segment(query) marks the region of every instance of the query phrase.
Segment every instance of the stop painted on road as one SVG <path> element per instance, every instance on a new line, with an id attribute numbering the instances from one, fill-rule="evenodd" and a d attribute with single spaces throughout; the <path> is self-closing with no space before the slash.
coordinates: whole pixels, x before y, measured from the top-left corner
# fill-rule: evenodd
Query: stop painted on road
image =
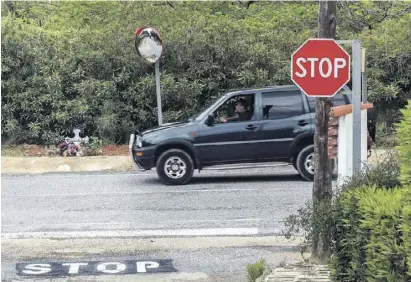
<path id="1" fill-rule="evenodd" d="M 116 261 L 112 261 L 104 262 L 100 261 L 82 262 L 51 262 L 43 263 L 45 262 L 33 263 L 17 263 L 16 265 L 17 275 L 22 276 L 40 277 L 41 276 L 64 276 L 87 275 L 119 275 L 128 274 L 149 273 L 172 272 L 178 271 L 172 266 L 172 262 L 171 258 L 166 260 L 138 260 Z"/>

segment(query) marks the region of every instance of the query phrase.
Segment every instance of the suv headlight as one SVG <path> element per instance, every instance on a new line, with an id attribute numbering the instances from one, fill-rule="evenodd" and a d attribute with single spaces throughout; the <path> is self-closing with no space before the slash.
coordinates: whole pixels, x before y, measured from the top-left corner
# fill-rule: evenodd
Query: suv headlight
<path id="1" fill-rule="evenodd" d="M 137 136 L 136 142 L 137 146 L 141 148 L 142 146 L 142 140 L 141 136 Z"/>

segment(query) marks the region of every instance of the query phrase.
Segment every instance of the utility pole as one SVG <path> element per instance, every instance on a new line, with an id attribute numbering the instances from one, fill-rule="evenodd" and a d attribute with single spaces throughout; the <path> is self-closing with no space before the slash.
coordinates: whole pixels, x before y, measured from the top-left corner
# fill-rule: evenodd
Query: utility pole
<path id="1" fill-rule="evenodd" d="M 316 216 L 316 211 L 327 212 L 322 207 L 327 206 L 331 203 L 332 197 L 332 185 L 331 187 L 332 178 L 331 161 L 328 157 L 328 125 L 331 102 L 331 98 L 316 98 L 315 113 L 315 130 L 314 143 L 315 165 L 315 172 L 313 188 L 313 208 L 314 216 Z M 334 39 L 336 31 L 336 1 L 319 1 L 319 16 L 318 20 L 319 24 L 319 38 L 329 38 Z M 313 242 L 311 259 L 320 263 L 325 263 L 330 254 L 330 237 L 328 232 L 322 232 L 318 225 L 321 223 L 317 222 L 313 227 Z"/>

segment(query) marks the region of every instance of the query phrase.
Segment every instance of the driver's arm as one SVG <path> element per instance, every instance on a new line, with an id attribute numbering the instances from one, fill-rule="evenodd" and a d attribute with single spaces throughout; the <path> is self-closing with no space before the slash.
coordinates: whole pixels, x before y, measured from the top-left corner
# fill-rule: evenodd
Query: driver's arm
<path id="1" fill-rule="evenodd" d="M 235 115 L 231 117 L 224 118 L 220 118 L 220 121 L 225 123 L 228 122 L 235 121 L 239 119 L 239 116 L 236 112 Z"/>

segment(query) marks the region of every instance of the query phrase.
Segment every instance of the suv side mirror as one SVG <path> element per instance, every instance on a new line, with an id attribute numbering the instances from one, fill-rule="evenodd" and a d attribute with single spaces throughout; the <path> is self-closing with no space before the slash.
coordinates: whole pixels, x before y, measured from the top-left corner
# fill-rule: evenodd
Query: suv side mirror
<path id="1" fill-rule="evenodd" d="M 206 124 L 209 126 L 213 126 L 215 122 L 215 120 L 214 115 L 210 114 L 212 115 L 209 115 L 206 121 Z"/>

